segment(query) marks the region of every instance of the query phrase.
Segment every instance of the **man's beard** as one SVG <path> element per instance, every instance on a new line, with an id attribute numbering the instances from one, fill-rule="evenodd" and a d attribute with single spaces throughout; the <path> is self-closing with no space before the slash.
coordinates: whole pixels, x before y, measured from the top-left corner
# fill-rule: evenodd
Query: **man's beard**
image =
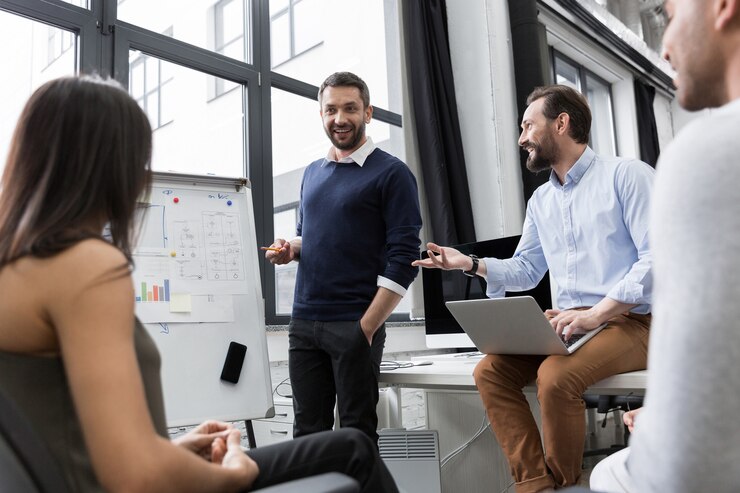
<path id="1" fill-rule="evenodd" d="M 529 153 L 526 164 L 527 169 L 532 172 L 535 173 L 551 169 L 552 165 L 558 161 L 558 149 L 549 135 L 545 134 L 538 143 L 529 142 L 529 145 L 534 147 L 533 153 Z"/>
<path id="2" fill-rule="evenodd" d="M 340 142 L 336 139 L 332 130 L 325 127 L 325 132 L 330 140 L 332 144 L 336 149 L 343 150 L 351 150 L 357 148 L 365 135 L 365 124 L 363 121 L 359 127 L 359 128 L 352 127 L 355 133 L 352 139 L 344 143 Z"/>

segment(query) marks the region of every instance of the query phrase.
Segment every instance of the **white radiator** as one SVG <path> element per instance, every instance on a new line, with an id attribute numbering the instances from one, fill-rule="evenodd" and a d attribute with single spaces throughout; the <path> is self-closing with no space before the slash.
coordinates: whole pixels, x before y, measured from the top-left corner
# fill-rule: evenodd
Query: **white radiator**
<path id="1" fill-rule="evenodd" d="M 440 466 L 438 436 L 436 430 L 402 430 L 390 429 L 379 431 L 379 452 L 401 491 L 405 493 L 441 493 Z"/>

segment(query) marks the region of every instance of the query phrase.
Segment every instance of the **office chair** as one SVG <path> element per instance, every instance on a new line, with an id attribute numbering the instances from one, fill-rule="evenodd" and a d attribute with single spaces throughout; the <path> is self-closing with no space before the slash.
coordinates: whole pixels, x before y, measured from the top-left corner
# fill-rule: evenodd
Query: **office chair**
<path id="1" fill-rule="evenodd" d="M 0 391 L 0 493 L 69 493 L 66 482 L 53 457 L 22 413 L 9 398 Z M 354 479 L 340 473 L 326 473 L 260 489 L 261 493 L 302 493 L 307 491 L 321 493 L 358 493 L 360 489 L 359 484 Z"/>
<path id="2" fill-rule="evenodd" d="M 615 412 L 614 420 L 617 421 L 619 415 L 617 411 L 625 411 L 637 409 L 643 405 L 643 396 L 631 395 L 588 395 L 583 395 L 583 399 L 586 405 L 586 409 L 594 409 L 600 414 L 604 414 L 604 418 L 601 426 L 605 427 L 608 412 Z M 623 428 L 623 444 L 612 444 L 610 447 L 585 450 L 583 456 L 586 457 L 602 455 L 609 455 L 622 449 L 627 446 L 630 433 L 628 428 L 622 424 Z"/>
<path id="3" fill-rule="evenodd" d="M 359 483 L 352 478 L 340 473 L 327 473 L 288 482 L 256 490 L 262 493 L 303 493 L 308 492 L 331 493 L 360 493 L 360 488 Z"/>

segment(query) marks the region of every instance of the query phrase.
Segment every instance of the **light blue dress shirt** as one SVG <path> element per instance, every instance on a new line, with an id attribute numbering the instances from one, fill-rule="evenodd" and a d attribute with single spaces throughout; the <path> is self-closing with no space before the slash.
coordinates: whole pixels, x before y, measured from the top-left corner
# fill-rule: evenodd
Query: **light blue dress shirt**
<path id="1" fill-rule="evenodd" d="M 505 291 L 523 291 L 535 287 L 549 269 L 557 288 L 557 307 L 561 309 L 593 306 L 606 297 L 624 303 L 638 305 L 630 311 L 641 314 L 649 313 L 653 283 L 648 236 L 649 209 L 654 170 L 643 162 L 632 159 L 599 157 L 588 147 L 567 174 L 565 183 L 561 185 L 555 173 L 551 172 L 549 182 L 540 186 L 529 200 L 521 239 L 511 259 L 486 258 L 488 297 L 503 297 Z"/>

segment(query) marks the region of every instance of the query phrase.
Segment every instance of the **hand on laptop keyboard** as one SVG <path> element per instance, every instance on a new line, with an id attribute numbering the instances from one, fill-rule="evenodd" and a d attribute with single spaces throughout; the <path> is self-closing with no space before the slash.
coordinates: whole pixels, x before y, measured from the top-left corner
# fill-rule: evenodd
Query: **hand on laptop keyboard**
<path id="1" fill-rule="evenodd" d="M 566 346 L 567 347 L 569 347 L 576 343 L 579 340 L 587 334 L 572 334 L 568 340 L 567 340 L 562 336 L 561 335 L 561 339 Z"/>

